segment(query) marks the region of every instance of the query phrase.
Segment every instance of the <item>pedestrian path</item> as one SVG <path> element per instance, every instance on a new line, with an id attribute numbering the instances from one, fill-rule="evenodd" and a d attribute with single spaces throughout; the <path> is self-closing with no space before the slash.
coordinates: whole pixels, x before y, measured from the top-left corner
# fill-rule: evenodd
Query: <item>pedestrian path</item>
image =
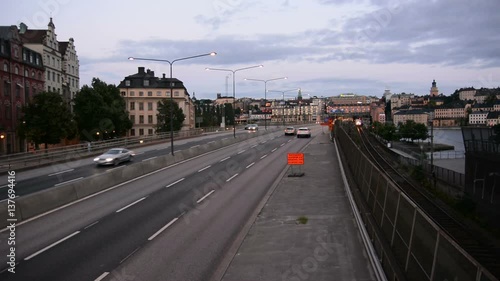
<path id="1" fill-rule="evenodd" d="M 329 139 L 328 134 L 318 134 L 304 150 L 304 165 L 300 167 L 305 176 L 299 177 L 288 177 L 289 170 L 281 180 L 251 227 L 222 278 L 223 281 L 288 280 L 376 280 L 349 203 L 344 185 L 334 144 Z"/>

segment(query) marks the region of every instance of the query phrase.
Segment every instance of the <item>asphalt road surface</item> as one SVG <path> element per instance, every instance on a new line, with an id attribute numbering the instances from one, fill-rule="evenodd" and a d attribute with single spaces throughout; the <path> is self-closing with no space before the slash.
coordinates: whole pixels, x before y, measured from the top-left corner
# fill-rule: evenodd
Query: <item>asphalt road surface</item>
<path id="1" fill-rule="evenodd" d="M 245 223 L 246 223 L 258 204 L 286 166 L 287 152 L 299 152 L 310 140 L 283 136 L 281 131 L 251 139 L 192 159 L 178 163 L 73 204 L 18 225 L 15 232 L 16 246 L 15 252 L 16 260 L 15 274 L 6 271 L 8 231 L 0 232 L 0 263 L 4 271 L 0 275 L 0 280 L 117 280 L 121 281 L 136 280 L 208 280 Z M 314 128 L 313 135 L 318 132 L 319 128 Z"/>

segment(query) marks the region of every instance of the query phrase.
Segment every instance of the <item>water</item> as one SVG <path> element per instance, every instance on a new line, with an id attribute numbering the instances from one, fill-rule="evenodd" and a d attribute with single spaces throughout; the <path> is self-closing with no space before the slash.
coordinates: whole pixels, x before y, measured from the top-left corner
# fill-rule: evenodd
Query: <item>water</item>
<path id="1" fill-rule="evenodd" d="M 434 138 L 434 143 L 451 145 L 454 146 L 454 150 L 463 152 L 465 149 L 463 141 L 462 132 L 461 128 L 434 128 L 433 132 Z M 429 135 L 430 133 L 430 127 L 429 129 Z M 425 141 L 430 141 L 430 139 L 429 139 Z"/>

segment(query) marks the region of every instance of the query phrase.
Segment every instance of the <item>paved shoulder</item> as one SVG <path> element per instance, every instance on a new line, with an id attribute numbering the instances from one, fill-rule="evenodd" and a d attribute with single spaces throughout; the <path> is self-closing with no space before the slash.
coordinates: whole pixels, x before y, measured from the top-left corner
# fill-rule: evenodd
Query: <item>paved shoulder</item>
<path id="1" fill-rule="evenodd" d="M 225 274 L 222 281 L 267 280 L 375 280 L 352 214 L 341 178 L 334 146 L 329 140 L 328 134 L 320 134 L 314 138 L 304 151 L 305 164 L 301 167 L 304 177 L 289 177 L 285 175 L 252 226 Z"/>

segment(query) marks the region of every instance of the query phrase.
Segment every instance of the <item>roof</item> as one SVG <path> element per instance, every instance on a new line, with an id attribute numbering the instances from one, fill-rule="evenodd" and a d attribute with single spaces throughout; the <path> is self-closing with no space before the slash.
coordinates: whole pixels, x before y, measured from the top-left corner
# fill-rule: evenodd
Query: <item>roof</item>
<path id="1" fill-rule="evenodd" d="M 428 114 L 428 112 L 423 111 L 425 110 L 417 109 L 412 109 L 410 110 L 402 110 L 395 113 L 393 114 L 396 115 L 417 115 Z"/>
<path id="2" fill-rule="evenodd" d="M 63 56 L 65 55 L 67 48 L 69 44 L 69 42 L 67 41 L 65 42 L 58 42 L 59 44 L 59 51 L 62 55 Z"/>
<path id="3" fill-rule="evenodd" d="M 21 36 L 24 43 L 36 43 L 43 44 L 45 36 L 46 36 L 47 32 L 47 30 L 28 30 L 23 34 Z"/>
<path id="4" fill-rule="evenodd" d="M 187 90 L 184 86 L 182 81 L 176 78 L 165 78 L 167 77 L 160 78 L 155 76 L 154 71 L 149 70 L 145 71 L 144 67 L 138 67 L 138 73 L 127 76 L 118 86 L 118 88 L 143 88 L 162 89 L 166 89 L 170 88 L 173 82 L 173 88 L 181 88 Z M 149 85 L 144 85 L 145 80 L 149 81 Z M 130 81 L 130 85 L 128 87 L 125 81 Z"/>

